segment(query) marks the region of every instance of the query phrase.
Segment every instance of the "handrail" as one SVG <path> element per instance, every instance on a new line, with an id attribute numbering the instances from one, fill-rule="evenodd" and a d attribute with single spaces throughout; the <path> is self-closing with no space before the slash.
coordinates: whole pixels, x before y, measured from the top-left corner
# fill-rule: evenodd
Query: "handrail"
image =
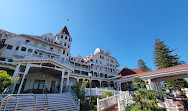
<path id="1" fill-rule="evenodd" d="M 76 105 L 76 106 L 78 109 L 79 111 L 80 109 L 80 99 L 78 99 L 78 98 L 74 92 L 71 87 L 68 86 L 68 90 L 73 100 Z"/>
<path id="2" fill-rule="evenodd" d="M 2 102 L 1 100 L 0 110 L 1 110 L 4 102 L 6 101 L 5 105 L 4 106 L 4 110 L 2 111 L 6 111 L 6 108 L 9 100 L 14 96 L 17 98 L 18 98 L 15 106 L 14 111 L 16 111 L 17 108 L 19 103 L 19 98 L 17 97 L 22 96 L 20 97 L 29 96 L 33 96 L 35 98 L 35 102 L 34 111 L 36 111 L 37 101 L 37 99 L 35 95 L 33 94 L 10 94 L 3 98 Z"/>
<path id="3" fill-rule="evenodd" d="M 45 104 L 44 111 L 47 111 L 48 107 L 48 99 L 47 92 L 48 94 L 48 89 L 44 84 L 43 93 L 45 93 L 45 99 L 44 97 L 45 101 Z"/>

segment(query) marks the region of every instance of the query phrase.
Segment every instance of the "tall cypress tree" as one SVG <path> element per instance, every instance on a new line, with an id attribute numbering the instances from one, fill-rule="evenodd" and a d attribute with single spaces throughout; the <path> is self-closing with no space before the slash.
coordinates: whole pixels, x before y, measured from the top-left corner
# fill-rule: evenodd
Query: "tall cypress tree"
<path id="1" fill-rule="evenodd" d="M 154 55 L 154 62 L 156 67 L 157 65 L 158 69 L 170 67 L 183 64 L 186 62 L 180 61 L 180 56 L 175 55 L 171 54 L 175 51 L 173 49 L 171 50 L 166 46 L 168 45 L 164 44 L 164 41 L 160 41 L 160 39 L 156 39 L 154 47 L 155 48 Z M 174 87 L 178 88 L 180 87 L 171 83 L 181 84 L 184 82 L 181 82 L 186 80 L 182 79 L 178 79 L 176 80 L 172 80 L 166 81 L 167 85 L 171 86 L 169 87 Z"/>
<path id="2" fill-rule="evenodd" d="M 158 69 L 170 67 L 183 64 L 185 63 L 182 61 L 180 61 L 180 56 L 174 55 L 171 53 L 175 51 L 173 49 L 171 50 L 166 46 L 168 45 L 164 44 L 164 41 L 160 41 L 160 39 L 156 39 L 154 47 L 155 48 L 154 55 L 154 62 L 156 67 L 157 65 Z"/>
<path id="3" fill-rule="evenodd" d="M 138 68 L 143 71 L 145 72 L 150 71 L 150 68 L 147 67 L 145 61 L 144 63 L 143 59 L 139 59 L 138 62 Z"/>

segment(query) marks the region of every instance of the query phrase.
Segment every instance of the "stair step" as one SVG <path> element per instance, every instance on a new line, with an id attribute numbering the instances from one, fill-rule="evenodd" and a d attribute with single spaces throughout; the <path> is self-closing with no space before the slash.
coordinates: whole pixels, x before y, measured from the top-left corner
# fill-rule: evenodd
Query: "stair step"
<path id="1" fill-rule="evenodd" d="M 72 98 L 69 93 L 65 93 L 61 94 L 48 94 L 47 97 L 48 102 L 46 102 L 46 94 L 37 94 L 35 95 L 37 99 L 37 103 L 36 110 L 39 111 L 44 111 L 44 107 L 45 108 L 47 104 L 47 107 L 48 111 L 56 111 L 60 110 L 67 111 L 78 111 L 78 110 Z M 19 103 L 17 109 L 17 111 L 33 111 L 35 102 L 35 98 L 33 97 L 21 97 L 20 95 L 19 99 Z M 6 107 L 6 111 L 10 111 L 14 110 L 16 103 L 18 98 L 12 97 L 8 102 Z M 2 109 L 0 109 L 0 111 L 2 111 L 6 103 L 6 100 L 2 105 Z"/>

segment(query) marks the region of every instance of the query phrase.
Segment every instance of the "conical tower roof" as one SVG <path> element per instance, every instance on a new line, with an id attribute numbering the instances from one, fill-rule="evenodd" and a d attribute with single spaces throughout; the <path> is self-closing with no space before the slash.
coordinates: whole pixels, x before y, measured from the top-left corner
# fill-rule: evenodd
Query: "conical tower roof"
<path id="1" fill-rule="evenodd" d="M 64 28 L 57 34 L 66 34 L 70 36 L 68 30 L 66 26 L 64 26 Z"/>

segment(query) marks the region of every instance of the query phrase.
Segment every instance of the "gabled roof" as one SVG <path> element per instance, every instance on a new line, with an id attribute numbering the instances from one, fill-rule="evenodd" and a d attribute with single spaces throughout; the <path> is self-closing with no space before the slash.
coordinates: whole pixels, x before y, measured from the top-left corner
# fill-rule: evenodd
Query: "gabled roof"
<path id="1" fill-rule="evenodd" d="M 66 26 L 64 26 L 64 28 L 57 34 L 66 34 L 70 36 L 68 30 Z"/>
<path id="2" fill-rule="evenodd" d="M 122 75 L 123 76 L 132 75 L 140 73 L 143 73 L 143 71 L 139 69 L 129 69 L 129 68 L 125 66 L 122 70 L 118 70 L 118 74 Z"/>

